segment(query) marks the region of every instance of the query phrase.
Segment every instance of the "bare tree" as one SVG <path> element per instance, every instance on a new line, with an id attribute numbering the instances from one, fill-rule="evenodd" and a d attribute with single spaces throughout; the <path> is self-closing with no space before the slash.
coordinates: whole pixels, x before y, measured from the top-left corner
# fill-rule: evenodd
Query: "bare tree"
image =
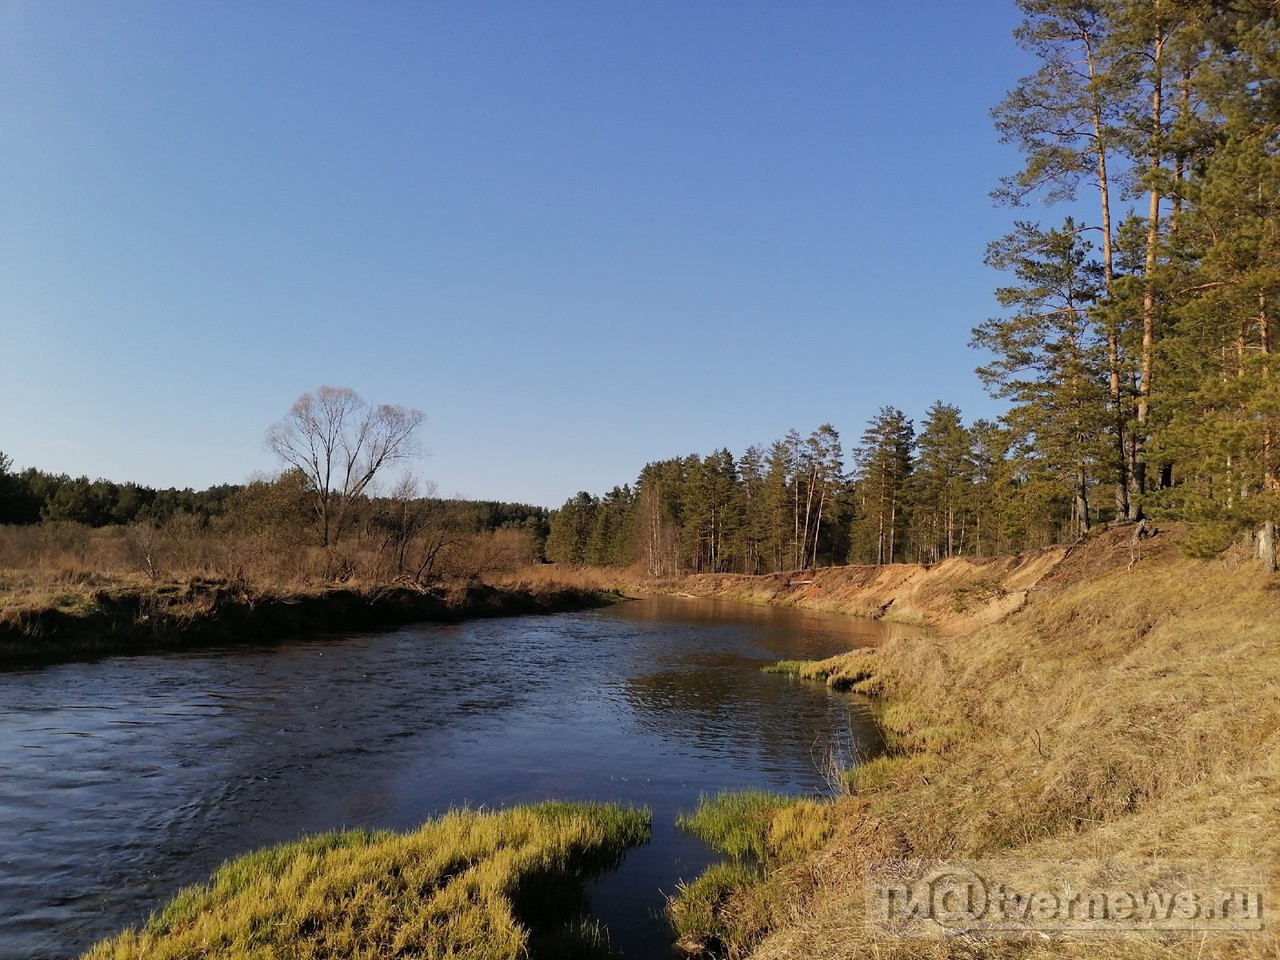
<path id="1" fill-rule="evenodd" d="M 350 388 L 322 386 L 314 394 L 306 393 L 295 402 L 287 415 L 269 429 L 265 444 L 288 465 L 301 471 L 307 478 L 313 498 L 314 518 L 322 547 L 338 542 L 351 515 L 351 509 L 383 466 L 415 456 L 420 451 L 413 435 L 426 416 L 421 411 L 397 405 L 372 406 Z"/>
<path id="2" fill-rule="evenodd" d="M 441 559 L 473 532 L 466 529 L 448 503 L 438 498 L 435 483 L 429 481 L 420 486 L 416 477 L 407 471 L 381 501 L 383 507 L 376 520 L 381 534 L 380 553 L 390 553 L 395 566 L 395 577 L 407 580 L 420 587 L 437 580 Z"/>

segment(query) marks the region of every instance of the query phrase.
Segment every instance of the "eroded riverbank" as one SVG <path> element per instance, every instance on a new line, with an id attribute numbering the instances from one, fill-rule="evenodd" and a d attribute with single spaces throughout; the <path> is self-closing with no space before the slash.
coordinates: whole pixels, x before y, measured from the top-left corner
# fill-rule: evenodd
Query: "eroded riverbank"
<path id="1" fill-rule="evenodd" d="M 1070 554 L 1070 547 L 1054 547 L 1010 557 L 982 558 L 954 557 L 935 564 L 853 565 L 765 575 L 713 574 L 694 575 L 663 581 L 648 588 L 682 595 L 802 609 L 925 626 L 939 633 L 960 634 L 999 620 L 1021 607 L 1035 588 Z"/>
<path id="2" fill-rule="evenodd" d="M 883 958 L 905 960 L 923 955 L 919 936 L 887 935 L 875 923 L 868 876 L 893 876 L 894 864 L 987 861 L 994 864 L 1071 862 L 1105 889 L 1114 863 L 1127 864 L 1148 891 L 1170 863 L 1245 864 L 1255 876 L 1274 878 L 1257 896 L 1274 903 L 1280 857 L 1280 590 L 1251 557 L 1192 560 L 1180 554 L 1177 529 L 1135 544 L 1128 529 L 1102 531 L 1058 558 L 1012 614 L 970 632 L 891 640 L 877 648 L 841 655 L 798 672 L 875 696 L 892 752 L 853 770 L 850 795 L 817 809 L 806 825 L 827 835 L 816 848 L 760 877 L 735 878 L 721 886 L 697 939 L 760 960 Z M 1126 957 L 1141 960 L 1272 957 L 1280 947 L 1280 935 L 1268 925 L 1235 932 L 1223 930 L 1222 917 L 1202 916 L 1196 930 L 1160 931 L 1140 923 L 1097 939 L 1053 924 L 1016 931 L 1014 937 L 951 938 L 942 926 L 929 928 L 925 955 L 948 956 L 959 950 L 975 960 Z M 1071 892 L 1037 887 L 1032 893 Z"/>

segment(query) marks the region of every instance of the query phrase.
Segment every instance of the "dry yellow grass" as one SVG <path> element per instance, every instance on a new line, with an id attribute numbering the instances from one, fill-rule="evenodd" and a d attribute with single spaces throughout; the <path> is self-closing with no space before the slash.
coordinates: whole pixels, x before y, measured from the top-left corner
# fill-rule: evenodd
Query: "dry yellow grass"
<path id="1" fill-rule="evenodd" d="M 508 529 L 457 537 L 442 548 L 428 578 L 413 579 L 413 572 L 399 569 L 393 545 L 375 531 L 355 532 L 346 541 L 326 549 L 308 545 L 300 533 L 267 527 L 254 531 L 201 526 L 189 517 L 180 517 L 159 527 L 144 524 L 91 528 L 79 524 L 55 522 L 26 527 L 0 526 L 0 623 L 20 613 L 48 609 L 76 610 L 101 590 L 153 592 L 158 588 L 214 582 L 255 596 L 311 596 L 337 585 L 367 594 L 396 584 L 447 590 L 451 585 L 504 580 L 531 566 L 532 542 L 527 533 Z"/>
<path id="2" fill-rule="evenodd" d="M 602 592 L 624 592 L 635 588 L 644 580 L 643 576 L 632 571 L 614 568 L 596 567 L 577 567 L 560 564 L 530 564 L 489 578 L 490 582 L 508 589 L 522 590 L 535 594 L 541 592 L 568 588 Z"/>
<path id="3" fill-rule="evenodd" d="M 307 546 L 270 530 L 196 529 L 185 523 L 94 529 L 75 524 L 50 523 L 31 527 L 0 527 L 0 661 L 43 661 L 229 642 L 258 642 L 315 630 L 372 629 L 412 620 L 451 619 L 460 616 L 543 612 L 598 604 L 614 578 L 529 563 L 532 546 L 528 532 L 509 530 L 472 534 L 441 547 L 426 577 L 405 571 L 385 539 L 366 532 L 327 550 Z"/>
<path id="4" fill-rule="evenodd" d="M 1078 547 L 1041 580 L 1024 608 L 998 624 L 961 637 L 891 640 L 878 649 L 825 662 L 812 671 L 878 694 L 890 737 L 903 752 L 854 775 L 860 793 L 836 804 L 836 836 L 820 852 L 791 868 L 794 919 L 776 927 L 752 955 L 759 958 L 948 957 L 1280 957 L 1280 929 L 1235 939 L 1073 941 L 1065 939 L 1023 941 L 950 939 L 934 942 L 873 938 L 864 921 L 866 865 L 888 858 L 1120 859 L 1232 859 L 1260 862 L 1280 878 L 1280 582 L 1247 563 L 1186 560 L 1166 534 L 1132 564 L 1127 536 L 1114 531 Z M 1268 906 L 1280 904 L 1273 886 Z"/>
<path id="5" fill-rule="evenodd" d="M 175 615 L 206 613 L 219 595 L 232 594 L 250 599 L 314 597 L 336 588 L 371 597 L 389 588 L 428 590 L 446 599 L 479 582 L 539 597 L 567 589 L 609 590 L 628 580 L 619 572 L 530 564 L 531 543 L 526 533 L 504 530 L 459 539 L 444 549 L 429 581 L 416 581 L 397 570 L 392 554 L 376 535 L 358 536 L 326 551 L 268 529 L 257 532 L 200 528 L 184 517 L 160 527 L 141 525 L 91 528 L 78 524 L 57 522 L 25 527 L 0 526 L 0 626 L 14 626 L 43 611 L 59 611 L 73 616 L 92 613 L 113 596 L 147 597 L 158 608 Z"/>

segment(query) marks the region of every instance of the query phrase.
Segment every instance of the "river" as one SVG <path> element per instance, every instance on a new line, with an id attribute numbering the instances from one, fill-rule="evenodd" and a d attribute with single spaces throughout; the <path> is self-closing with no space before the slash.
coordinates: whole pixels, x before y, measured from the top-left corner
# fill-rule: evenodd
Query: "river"
<path id="1" fill-rule="evenodd" d="M 651 807 L 654 839 L 591 889 L 592 905 L 627 960 L 671 957 L 661 913 L 663 897 L 712 861 L 705 846 L 673 827 L 676 811 L 693 808 L 700 794 L 750 786 L 803 794 L 824 791 L 819 760 L 832 739 L 869 748 L 875 730 L 861 700 L 759 671 L 777 659 L 816 658 L 881 640 L 889 628 L 876 622 L 800 611 L 678 598 L 646 598 L 588 612 L 409 627 L 388 632 L 10 670 L 0 680 L 0 959 L 72 958 L 100 938 L 142 921 L 181 886 L 204 879 L 221 861 L 260 846 L 341 827 L 410 829 L 453 806 L 496 807 L 550 798 L 616 800 Z"/>

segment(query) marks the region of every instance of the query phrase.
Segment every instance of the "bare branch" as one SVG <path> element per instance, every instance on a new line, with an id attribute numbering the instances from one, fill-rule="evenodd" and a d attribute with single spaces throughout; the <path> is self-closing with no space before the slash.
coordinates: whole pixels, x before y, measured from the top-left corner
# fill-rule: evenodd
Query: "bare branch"
<path id="1" fill-rule="evenodd" d="M 339 540 L 352 508 L 381 469 L 390 463 L 409 459 L 421 452 L 413 436 L 426 417 L 421 411 L 396 405 L 371 406 L 351 388 L 321 386 L 314 394 L 306 393 L 295 402 L 287 415 L 268 430 L 265 445 L 288 465 L 302 472 L 312 490 L 316 524 L 321 544 L 327 546 Z"/>

